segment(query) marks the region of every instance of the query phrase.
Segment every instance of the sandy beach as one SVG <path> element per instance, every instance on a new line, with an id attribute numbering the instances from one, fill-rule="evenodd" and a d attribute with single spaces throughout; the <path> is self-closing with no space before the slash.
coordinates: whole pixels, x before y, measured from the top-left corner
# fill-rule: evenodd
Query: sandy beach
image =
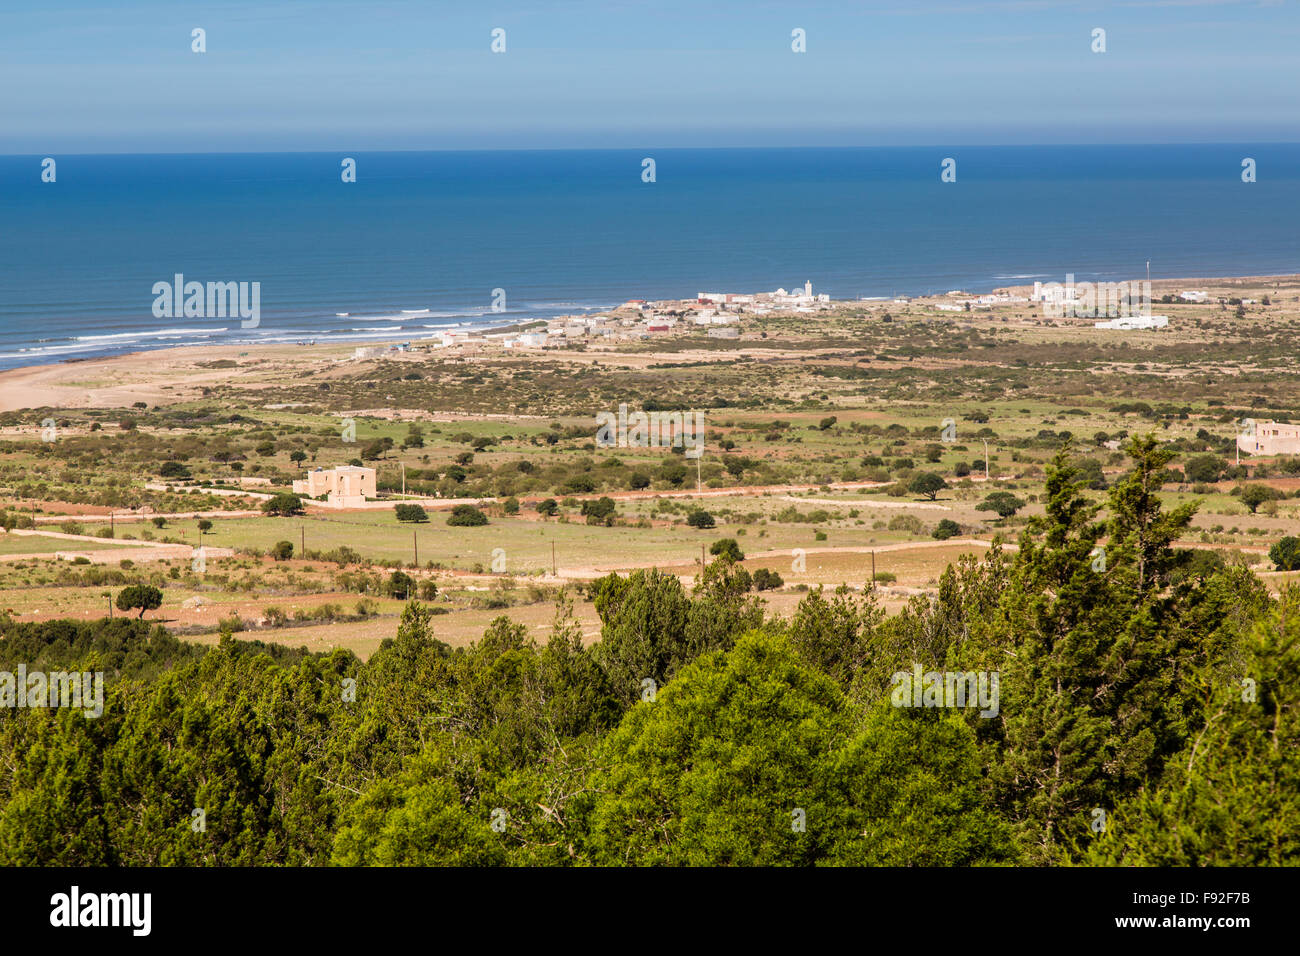
<path id="1" fill-rule="evenodd" d="M 0 371 L 0 412 L 34 409 L 127 408 L 140 401 L 158 407 L 202 398 L 205 388 L 237 384 L 242 391 L 280 384 L 304 370 L 312 369 L 318 382 L 354 373 L 360 363 L 352 359 L 353 349 L 363 344 L 387 344 L 385 339 L 366 343 L 351 340 L 334 344 L 200 345 L 151 350 Z M 1161 312 L 1160 296 L 1198 288 L 1214 295 L 1300 293 L 1300 275 L 1286 275 L 1152 280 L 1153 311 Z M 537 354 L 549 362 L 591 363 L 594 352 L 602 363 L 644 368 L 660 358 L 655 352 L 626 352 L 600 348 L 577 351 L 549 348 Z M 709 361 L 731 360 L 757 345 L 768 358 L 782 350 L 777 342 L 744 343 L 730 350 L 673 350 L 676 360 Z M 422 361 L 428 352 L 386 354 L 386 360 Z M 483 346 L 460 346 L 457 354 L 502 354 L 496 348 L 486 351 Z M 1016 285 L 994 291 L 1026 296 L 1034 287 Z M 944 302 L 943 295 L 912 299 L 915 306 Z M 411 340 L 416 348 L 437 342 L 431 338 Z M 503 329 L 482 329 L 484 334 L 500 333 Z M 841 306 L 862 306 L 857 302 L 842 302 Z M 515 356 L 530 354 L 528 350 L 515 350 Z"/>

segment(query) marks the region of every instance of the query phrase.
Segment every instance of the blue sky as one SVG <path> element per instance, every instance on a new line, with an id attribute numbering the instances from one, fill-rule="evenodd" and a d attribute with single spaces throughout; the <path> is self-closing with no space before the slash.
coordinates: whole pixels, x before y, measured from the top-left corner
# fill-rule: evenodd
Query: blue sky
<path id="1" fill-rule="evenodd" d="M 444 3 L 439 0 L 299 0 L 13 2 L 0 5 L 0 153 L 155 152 L 509 148 L 1162 142 L 1300 141 L 1300 12 L 1294 0 L 1090 2 L 946 0 L 787 3 L 692 0 Z M 193 27 L 207 30 L 207 53 L 189 50 Z M 495 26 L 507 30 L 504 55 L 488 49 Z M 793 28 L 806 30 L 807 53 L 790 52 Z M 1107 53 L 1091 52 L 1091 33 L 1105 28 Z"/>

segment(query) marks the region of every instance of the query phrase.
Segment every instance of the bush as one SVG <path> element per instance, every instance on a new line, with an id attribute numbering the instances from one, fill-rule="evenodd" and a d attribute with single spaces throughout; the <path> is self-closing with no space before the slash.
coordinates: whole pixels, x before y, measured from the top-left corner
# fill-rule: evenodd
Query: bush
<path id="1" fill-rule="evenodd" d="M 1281 497 L 1280 493 L 1268 486 L 1256 483 L 1246 485 L 1241 491 L 1240 496 L 1241 502 L 1246 505 L 1252 514 L 1256 513 L 1259 506 L 1267 502 Z"/>
<path id="2" fill-rule="evenodd" d="M 293 543 L 287 540 L 282 540 L 275 543 L 271 549 L 270 554 L 273 560 L 278 561 L 289 560 L 292 556 L 294 551 L 294 547 Z"/>
<path id="3" fill-rule="evenodd" d="M 754 589 L 758 591 L 770 590 L 779 588 L 783 586 L 784 582 L 781 576 L 777 572 L 764 568 L 760 568 L 755 571 L 752 577 Z"/>
<path id="4" fill-rule="evenodd" d="M 1012 516 L 1027 503 L 1008 491 L 997 491 L 986 496 L 985 500 L 976 506 L 976 511 L 990 511 L 995 512 L 1004 519 Z"/>
<path id="5" fill-rule="evenodd" d="M 616 506 L 612 499 L 606 496 L 602 497 L 594 501 L 590 500 L 584 501 L 581 507 L 581 514 L 586 516 L 588 525 L 604 524 L 611 526 Z"/>
<path id="6" fill-rule="evenodd" d="M 921 520 L 915 516 L 909 515 L 898 515 L 890 520 L 888 526 L 888 531 L 901 531 L 914 534 L 921 533 L 923 526 Z"/>
<path id="7" fill-rule="evenodd" d="M 1274 562 L 1277 571 L 1289 571 L 1300 570 L 1300 538 L 1288 535 L 1272 546 L 1268 555 L 1269 559 Z"/>
<path id="8" fill-rule="evenodd" d="M 396 517 L 399 522 L 406 522 L 423 523 L 428 521 L 428 515 L 424 507 L 418 504 L 400 503 L 394 506 Z"/>
<path id="9" fill-rule="evenodd" d="M 702 529 L 709 529 L 714 527 L 716 522 L 713 516 L 708 512 L 702 509 L 697 508 L 688 513 L 687 518 L 687 524 L 692 527 Z"/>
<path id="10" fill-rule="evenodd" d="M 536 509 L 541 516 L 555 516 L 558 511 L 558 504 L 554 498 L 548 498 L 537 503 Z"/>
<path id="11" fill-rule="evenodd" d="M 710 553 L 732 562 L 739 562 L 745 559 L 743 552 L 734 538 L 724 538 L 714 542 L 710 548 Z"/>
<path id="12" fill-rule="evenodd" d="M 945 518 L 940 521 L 932 533 L 932 537 L 938 540 L 946 540 L 961 534 L 962 529 L 960 525 L 950 519 Z"/>
<path id="13" fill-rule="evenodd" d="M 385 595 L 393 598 L 404 599 L 410 598 L 415 587 L 414 578 L 402 571 L 393 571 L 384 587 Z"/>
<path id="14" fill-rule="evenodd" d="M 268 515 L 277 516 L 288 516 L 302 514 L 304 510 L 302 500 L 298 495 L 289 493 L 278 493 L 263 503 L 261 510 Z"/>
<path id="15" fill-rule="evenodd" d="M 454 507 L 449 516 L 446 523 L 450 526 L 470 527 L 475 526 L 480 526 L 488 524 L 488 518 L 480 509 L 473 505 L 463 504 Z"/>
<path id="16" fill-rule="evenodd" d="M 1228 467 L 1228 463 L 1223 459 L 1215 455 L 1202 455 L 1190 459 L 1186 464 L 1184 470 L 1187 480 L 1196 483 L 1210 483 L 1217 482 Z"/>

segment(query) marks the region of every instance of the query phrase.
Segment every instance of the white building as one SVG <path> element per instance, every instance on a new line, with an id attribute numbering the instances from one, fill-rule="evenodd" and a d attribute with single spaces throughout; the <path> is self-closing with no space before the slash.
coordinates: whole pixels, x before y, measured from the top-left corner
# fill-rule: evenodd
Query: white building
<path id="1" fill-rule="evenodd" d="M 343 465 L 329 470 L 318 468 L 308 472 L 305 480 L 294 480 L 293 493 L 315 498 L 324 494 L 329 505 L 340 508 L 364 506 L 367 497 L 376 497 L 376 472 L 374 468 Z"/>
<path id="2" fill-rule="evenodd" d="M 1040 281 L 1035 281 L 1031 301 L 1043 303 L 1054 306 L 1061 306 L 1067 303 L 1078 303 L 1078 291 L 1072 282 L 1063 285 L 1055 282 L 1045 284 Z"/>
<path id="3" fill-rule="evenodd" d="M 1300 454 L 1300 425 L 1279 423 L 1273 421 L 1253 423 L 1253 427 L 1237 438 L 1237 445 L 1240 450 L 1252 455 L 1293 455 Z"/>
<path id="4" fill-rule="evenodd" d="M 1167 327 L 1169 319 L 1164 316 L 1124 316 L 1104 321 L 1096 321 L 1093 326 L 1098 329 L 1121 330 L 1137 330 L 1161 328 Z"/>

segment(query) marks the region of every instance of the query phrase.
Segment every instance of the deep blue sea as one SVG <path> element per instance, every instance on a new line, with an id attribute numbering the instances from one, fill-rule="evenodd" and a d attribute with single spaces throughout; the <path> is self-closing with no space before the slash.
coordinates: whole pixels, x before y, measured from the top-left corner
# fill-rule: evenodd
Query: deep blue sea
<path id="1" fill-rule="evenodd" d="M 57 182 L 41 182 L 41 156 L 0 156 L 0 368 L 196 342 L 413 339 L 462 323 L 478 326 L 608 307 L 631 298 L 687 298 L 700 291 L 761 291 L 813 282 L 814 291 L 849 298 L 992 288 L 1043 280 L 1123 279 L 1144 276 L 1148 258 L 1153 278 L 1300 272 L 1300 144 L 1268 145 L 959 147 L 56 156 Z M 189 280 L 260 282 L 261 325 L 245 330 L 237 319 L 155 318 L 153 285 L 180 273 Z M 357 160 L 357 182 L 340 181 L 344 156 Z M 1242 158 L 1257 160 L 1257 182 L 1241 182 Z M 941 183 L 941 161 L 955 158 L 957 182 Z M 655 159 L 656 182 L 642 182 L 642 158 Z M 493 289 L 505 289 L 505 313 L 493 313 Z"/>

